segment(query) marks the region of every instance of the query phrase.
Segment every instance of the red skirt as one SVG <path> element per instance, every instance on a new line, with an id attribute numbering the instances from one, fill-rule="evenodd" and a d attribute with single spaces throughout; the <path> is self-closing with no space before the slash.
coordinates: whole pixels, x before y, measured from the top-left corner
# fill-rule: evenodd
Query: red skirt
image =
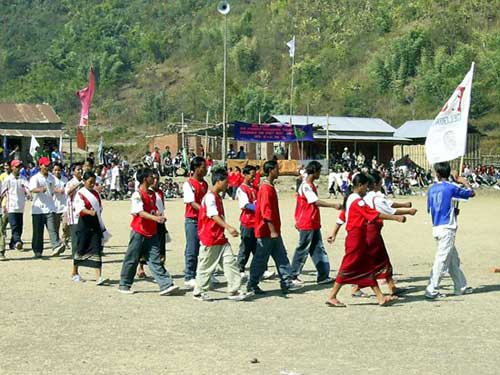
<path id="1" fill-rule="evenodd" d="M 368 253 L 369 253 L 375 268 L 375 277 L 378 279 L 385 279 L 392 278 L 393 271 L 391 263 L 386 249 L 385 244 L 381 235 L 382 225 L 374 223 L 371 223 L 367 225 L 366 241 L 367 243 Z"/>
<path id="2" fill-rule="evenodd" d="M 335 281 L 340 284 L 354 284 L 359 286 L 360 288 L 376 286 L 377 282 L 375 278 L 375 269 L 369 253 L 368 252 L 366 238 L 366 227 L 362 228 L 357 228 L 348 232 L 345 241 L 345 253 Z"/>

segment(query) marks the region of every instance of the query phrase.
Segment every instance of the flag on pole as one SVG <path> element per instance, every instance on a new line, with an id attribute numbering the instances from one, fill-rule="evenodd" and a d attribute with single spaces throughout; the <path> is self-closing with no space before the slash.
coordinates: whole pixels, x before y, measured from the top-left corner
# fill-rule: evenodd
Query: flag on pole
<path id="1" fill-rule="evenodd" d="M 81 149 L 82 150 L 86 151 L 87 147 L 86 139 L 82 131 L 82 127 L 78 126 L 76 135 L 77 147 Z"/>
<path id="2" fill-rule="evenodd" d="M 63 141 L 62 132 L 61 132 L 59 140 L 59 160 L 62 164 L 63 162 Z"/>
<path id="3" fill-rule="evenodd" d="M 456 89 L 434 120 L 428 132 L 425 144 L 427 160 L 432 164 L 445 161 L 449 161 L 464 155 L 466 150 L 467 132 L 468 117 L 470 105 L 472 80 L 473 78 L 474 64 L 473 62 L 471 68 L 461 83 Z"/>
<path id="4" fill-rule="evenodd" d="M 80 99 L 81 105 L 81 109 L 79 126 L 81 127 L 88 126 L 88 119 L 90 108 L 92 101 L 94 93 L 95 87 L 95 78 L 94 73 L 92 68 L 90 68 L 89 75 L 89 81 L 88 86 L 78 91 L 76 94 Z"/>
<path id="5" fill-rule="evenodd" d="M 103 143 L 103 139 L 101 135 L 100 140 L 98 147 L 98 163 L 100 164 L 104 164 L 104 158 Z"/>
<path id="6" fill-rule="evenodd" d="M 290 41 L 285 44 L 289 47 L 289 56 L 293 58 L 295 54 L 295 35 Z"/>
<path id="7" fill-rule="evenodd" d="M 31 139 L 29 152 L 32 157 L 35 158 L 36 148 L 40 146 L 38 142 L 34 136 L 32 134 Z"/>

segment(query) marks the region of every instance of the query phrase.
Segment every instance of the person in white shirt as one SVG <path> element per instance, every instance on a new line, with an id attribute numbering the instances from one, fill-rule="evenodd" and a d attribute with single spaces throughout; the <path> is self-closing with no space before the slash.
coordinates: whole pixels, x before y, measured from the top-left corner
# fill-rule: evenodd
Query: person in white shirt
<path id="1" fill-rule="evenodd" d="M 67 198 L 65 192 L 65 186 L 67 182 L 67 178 L 64 176 L 62 176 L 62 167 L 60 163 L 56 163 L 53 167 L 52 172 L 55 182 L 53 192 L 53 198 L 55 206 L 54 219 L 55 229 L 56 233 L 60 234 L 61 223 L 63 223 L 63 242 L 66 248 L 66 240 L 65 236 L 69 233 L 69 229 L 65 219 L 65 215 L 67 202 Z"/>
<path id="2" fill-rule="evenodd" d="M 3 181 L 2 186 L 1 195 L 6 197 L 6 208 L 11 229 L 11 239 L 8 247 L 11 249 L 23 250 L 23 243 L 21 239 L 23 228 L 23 219 L 26 197 L 29 193 L 28 188 L 28 180 L 19 175 L 22 167 L 22 162 L 16 159 L 11 161 L 11 174 Z"/>
<path id="3" fill-rule="evenodd" d="M 67 183 L 65 187 L 65 193 L 67 198 L 66 221 L 69 227 L 70 234 L 71 240 L 71 247 L 73 255 L 76 250 L 77 246 L 77 239 L 76 228 L 78 223 L 79 215 L 76 214 L 75 209 L 75 197 L 79 189 L 84 186 L 82 179 L 83 172 L 83 168 L 81 163 L 75 163 L 72 168 L 73 178 L 69 181 Z M 81 278 L 78 273 L 78 267 L 73 264 L 72 279 L 80 282 Z"/>
<path id="4" fill-rule="evenodd" d="M 117 160 L 113 160 L 111 166 L 112 164 L 111 170 L 111 174 L 110 191 L 111 189 L 110 198 L 113 200 L 117 200 L 119 196 L 120 200 L 124 199 L 123 198 L 121 194 L 120 168 L 119 168 Z"/>
<path id="5" fill-rule="evenodd" d="M 55 183 L 55 179 L 53 175 L 49 173 L 50 160 L 46 157 L 43 157 L 38 160 L 40 171 L 30 179 L 29 185 L 29 189 L 33 196 L 32 207 L 32 247 L 35 258 L 41 258 L 43 251 L 43 240 L 44 226 L 46 226 L 48 231 L 52 248 L 52 256 L 56 256 L 64 252 L 65 247 L 60 238 L 57 230 L 56 232 L 55 213 L 56 209 L 53 197 Z"/>

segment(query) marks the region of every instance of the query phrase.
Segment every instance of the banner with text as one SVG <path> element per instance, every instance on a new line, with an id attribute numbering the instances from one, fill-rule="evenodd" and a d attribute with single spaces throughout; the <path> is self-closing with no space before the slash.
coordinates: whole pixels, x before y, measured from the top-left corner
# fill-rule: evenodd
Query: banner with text
<path id="1" fill-rule="evenodd" d="M 276 123 L 268 124 L 254 124 L 235 121 L 234 124 L 234 138 L 239 141 L 256 142 L 284 142 L 307 141 L 314 142 L 312 124 L 306 125 L 295 125 L 291 126 L 287 124 Z"/>

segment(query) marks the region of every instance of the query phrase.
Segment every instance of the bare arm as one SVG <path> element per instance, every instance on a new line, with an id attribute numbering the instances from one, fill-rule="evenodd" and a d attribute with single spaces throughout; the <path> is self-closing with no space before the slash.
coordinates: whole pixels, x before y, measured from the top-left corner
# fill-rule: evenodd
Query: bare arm
<path id="1" fill-rule="evenodd" d="M 413 208 L 401 208 L 396 210 L 395 215 L 412 215 L 412 216 L 416 214 L 417 213 L 417 209 Z"/>
<path id="2" fill-rule="evenodd" d="M 218 215 L 210 217 L 216 222 L 216 223 L 227 230 L 232 235 L 230 236 L 236 237 L 239 235 L 238 231 L 233 227 L 224 221 L 221 216 Z"/>
<path id="3" fill-rule="evenodd" d="M 380 213 L 378 218 L 383 220 L 387 220 L 396 221 L 403 223 L 406 221 L 406 217 L 401 215 L 392 215 L 388 214 Z"/>
<path id="4" fill-rule="evenodd" d="M 266 221 L 267 226 L 268 225 L 270 232 L 271 238 L 275 238 L 279 237 L 279 235 L 276 230 L 272 222 L 268 221 Z"/>
<path id="5" fill-rule="evenodd" d="M 342 205 L 338 203 L 331 203 L 320 200 L 317 200 L 315 203 L 316 206 L 321 207 L 336 208 L 334 209 L 340 210 L 342 209 Z"/>
<path id="6" fill-rule="evenodd" d="M 195 202 L 191 202 L 190 204 L 193 209 L 197 211 L 199 211 L 201 207 L 201 205 L 200 204 Z"/>
<path id="7" fill-rule="evenodd" d="M 145 211 L 141 211 L 138 213 L 138 217 L 139 216 L 142 218 L 154 221 L 161 224 L 162 223 L 164 223 L 166 219 L 164 216 L 159 216 L 153 215 Z"/>
<path id="8" fill-rule="evenodd" d="M 393 208 L 410 208 L 412 207 L 412 203 L 410 202 L 401 202 L 399 203 L 395 202 L 390 206 Z"/>
<path id="9" fill-rule="evenodd" d="M 334 243 L 335 240 L 339 230 L 340 230 L 342 224 L 336 223 L 334 228 L 331 234 L 328 236 L 327 241 L 330 243 Z"/>

